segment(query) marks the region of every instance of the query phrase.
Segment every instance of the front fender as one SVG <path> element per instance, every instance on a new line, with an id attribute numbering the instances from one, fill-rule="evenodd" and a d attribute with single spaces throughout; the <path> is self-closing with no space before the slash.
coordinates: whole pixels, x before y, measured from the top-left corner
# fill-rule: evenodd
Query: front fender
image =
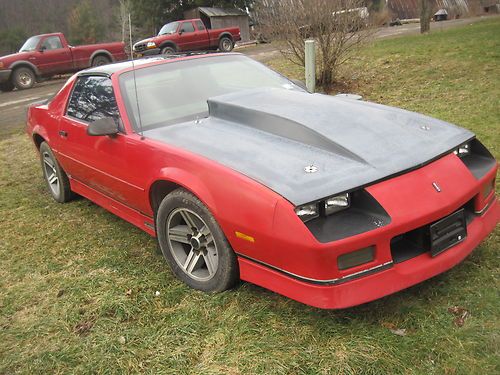
<path id="1" fill-rule="evenodd" d="M 151 187 L 155 181 L 162 180 L 174 183 L 188 190 L 204 203 L 215 216 L 217 216 L 218 209 L 213 196 L 209 189 L 201 179 L 195 175 L 185 170 L 174 167 L 166 167 L 161 169 L 157 179 L 150 182 L 148 192 L 151 193 Z"/>
<path id="2" fill-rule="evenodd" d="M 18 60 L 10 65 L 9 68 L 10 69 L 13 71 L 17 68 L 22 66 L 26 66 L 30 68 L 34 71 L 37 76 L 40 76 L 41 74 L 37 67 L 33 64 L 30 62 L 26 60 Z"/>

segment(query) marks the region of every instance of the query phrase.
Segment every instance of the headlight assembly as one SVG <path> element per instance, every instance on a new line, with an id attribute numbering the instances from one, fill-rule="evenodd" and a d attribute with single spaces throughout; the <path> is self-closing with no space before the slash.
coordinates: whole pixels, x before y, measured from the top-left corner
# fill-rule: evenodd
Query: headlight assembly
<path id="1" fill-rule="evenodd" d="M 295 208 L 296 214 L 300 217 L 302 221 L 306 222 L 310 220 L 314 219 L 320 216 L 328 216 L 343 210 L 349 208 L 351 203 L 351 198 L 350 193 L 347 193 L 335 196 L 334 196 L 315 202 L 299 206 Z"/>
<path id="2" fill-rule="evenodd" d="M 155 48 L 156 48 L 156 46 L 155 42 L 151 41 L 147 43 L 147 47 L 148 49 Z"/>
<path id="3" fill-rule="evenodd" d="M 466 156 L 470 154 L 471 150 L 470 145 L 467 143 L 460 146 L 455 150 L 454 149 L 454 154 L 460 157 L 461 158 Z"/>
<path id="4" fill-rule="evenodd" d="M 302 221 L 306 222 L 313 219 L 318 217 L 319 215 L 319 207 L 318 203 L 310 203 L 312 204 L 301 205 L 303 206 L 298 206 L 295 210 L 296 213 Z"/>
<path id="5" fill-rule="evenodd" d="M 350 206 L 350 194 L 346 193 L 341 195 L 328 198 L 324 201 L 325 214 L 328 215 L 338 212 L 347 208 Z"/>

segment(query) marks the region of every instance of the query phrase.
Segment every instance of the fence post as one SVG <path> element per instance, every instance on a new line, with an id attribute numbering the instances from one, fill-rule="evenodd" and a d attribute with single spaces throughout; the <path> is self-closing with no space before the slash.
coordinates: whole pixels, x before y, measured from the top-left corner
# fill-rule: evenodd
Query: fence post
<path id="1" fill-rule="evenodd" d="M 316 73 L 316 60 L 315 41 L 311 39 L 305 40 L 305 70 L 306 86 L 309 92 L 313 93 L 315 91 Z"/>

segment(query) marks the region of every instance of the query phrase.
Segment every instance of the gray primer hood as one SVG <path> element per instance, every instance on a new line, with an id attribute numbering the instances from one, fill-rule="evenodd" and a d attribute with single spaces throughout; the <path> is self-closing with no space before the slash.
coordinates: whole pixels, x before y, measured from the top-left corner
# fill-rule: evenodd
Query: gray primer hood
<path id="1" fill-rule="evenodd" d="M 170 144 L 181 147 L 231 168 L 265 185 L 296 205 L 302 204 L 357 188 L 427 163 L 472 138 L 475 134 L 451 124 L 422 115 L 395 108 L 362 101 L 282 89 L 260 89 L 229 94 L 209 99 L 209 118 L 165 127 L 144 132 L 146 136 Z M 306 173 L 304 167 L 314 165 L 318 169 L 316 173 Z"/>

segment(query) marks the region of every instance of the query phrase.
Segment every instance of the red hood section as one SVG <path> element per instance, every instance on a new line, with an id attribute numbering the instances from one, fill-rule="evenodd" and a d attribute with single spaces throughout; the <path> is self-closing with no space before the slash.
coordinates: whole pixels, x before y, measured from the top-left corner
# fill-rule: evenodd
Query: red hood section
<path id="1" fill-rule="evenodd" d="M 28 58 L 31 54 L 31 52 L 19 52 L 13 54 L 2 56 L 0 58 L 0 62 L 4 63 L 4 68 L 8 68 L 13 62 L 21 60 L 27 60 Z"/>

